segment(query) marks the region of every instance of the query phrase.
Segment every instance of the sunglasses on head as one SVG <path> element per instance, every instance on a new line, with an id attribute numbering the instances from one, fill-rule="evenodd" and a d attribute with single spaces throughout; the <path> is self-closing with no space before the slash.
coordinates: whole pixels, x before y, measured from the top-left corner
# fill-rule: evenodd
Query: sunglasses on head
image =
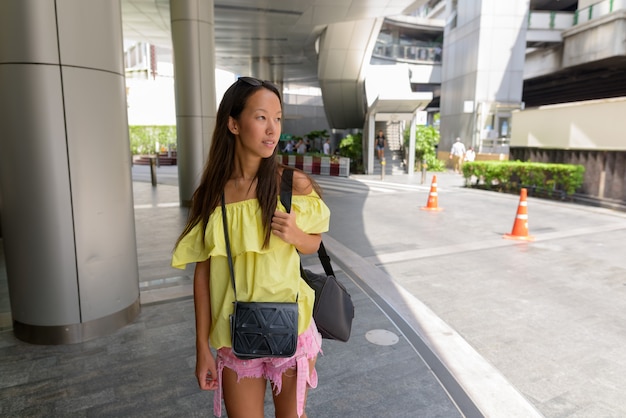
<path id="1" fill-rule="evenodd" d="M 241 81 L 245 83 L 254 87 L 265 86 L 270 86 L 276 88 L 276 86 L 272 83 L 270 81 L 257 79 L 258 78 L 251 77 L 241 76 L 243 77 L 238 77 L 238 81 Z"/>

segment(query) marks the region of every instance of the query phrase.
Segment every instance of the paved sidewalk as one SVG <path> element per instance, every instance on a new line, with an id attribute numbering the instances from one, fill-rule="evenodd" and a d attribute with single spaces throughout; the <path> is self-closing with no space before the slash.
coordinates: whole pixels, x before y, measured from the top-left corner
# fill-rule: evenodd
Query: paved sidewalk
<path id="1" fill-rule="evenodd" d="M 347 344 L 327 341 L 318 364 L 321 385 L 310 393 L 307 409 L 308 417 L 535 417 L 626 417 L 623 348 L 626 344 L 626 258 L 622 255 L 626 234 L 626 213 L 529 197 L 529 230 L 536 240 L 530 243 L 502 239 L 511 230 L 518 203 L 518 196 L 466 189 L 461 175 L 437 173 L 440 213 L 419 210 L 426 204 L 432 172 L 423 184 L 419 173 L 409 176 L 393 170 L 381 180 L 379 174 L 330 179 L 326 199 L 332 211 L 330 232 L 324 238 L 341 281 L 349 288 L 357 309 L 352 338 Z M 211 395 L 198 390 L 193 378 L 194 356 L 193 304 L 191 300 L 191 268 L 183 272 L 168 267 L 170 250 L 185 220 L 185 210 L 177 206 L 176 166 L 158 168 L 158 187 L 152 187 L 147 166 L 133 169 L 142 312 L 138 320 L 112 335 L 81 344 L 66 346 L 32 346 L 16 340 L 9 331 L 0 333 L 0 416 L 172 416 L 211 416 Z M 304 265 L 322 271 L 315 257 L 305 256 Z M 266 400 L 266 416 L 273 416 L 269 396 Z"/>
<path id="2" fill-rule="evenodd" d="M 195 362 L 193 304 L 191 297 L 191 268 L 184 272 L 169 267 L 169 253 L 187 215 L 177 204 L 177 187 L 169 184 L 175 176 L 175 167 L 162 167 L 158 170 L 161 183 L 152 188 L 145 167 L 134 167 L 135 210 L 142 310 L 136 321 L 111 335 L 80 344 L 60 346 L 40 346 L 27 344 L 15 339 L 10 331 L 0 332 L 0 416 L 15 417 L 188 417 L 212 416 L 212 394 L 198 390 L 193 373 Z M 350 341 L 343 343 L 325 340 L 323 346 L 324 355 L 319 358 L 317 366 L 321 385 L 310 392 L 307 407 L 308 417 L 442 417 L 481 416 L 461 390 L 454 399 L 398 327 L 360 287 L 335 265 L 338 277 L 351 292 L 357 312 Z M 323 268 L 315 257 L 307 256 L 302 260 L 305 267 L 321 272 Z M 269 389 L 266 398 L 266 416 L 274 416 Z"/>
<path id="3" fill-rule="evenodd" d="M 377 292 L 388 291 L 390 285 L 401 289 L 399 306 L 409 305 L 406 294 L 416 298 L 457 334 L 478 359 L 480 366 L 491 365 L 542 414 L 548 417 L 625 417 L 626 409 L 623 399 L 626 384 L 621 377 L 626 371 L 623 349 L 626 344 L 626 280 L 626 260 L 623 255 L 626 236 L 626 213 L 577 204 L 528 198 L 529 228 L 535 242 L 503 240 L 502 235 L 511 232 L 520 196 L 464 188 L 462 176 L 448 172 L 437 174 L 439 206 L 444 210 L 436 213 L 420 211 L 426 205 L 430 180 L 422 185 L 419 175 L 386 176 L 383 182 L 370 176 L 354 176 L 372 189 L 366 200 L 349 194 L 341 197 L 328 196 L 334 218 L 331 222 L 331 235 L 365 261 L 377 267 L 390 278 Z M 482 379 L 483 373 L 456 350 L 444 333 L 430 333 L 428 327 L 433 323 L 422 321 L 406 309 L 401 315 L 423 336 L 482 412 L 494 407 L 506 412 L 506 405 L 498 405 L 501 393 L 491 391 L 499 385 Z M 405 192 L 375 193 L 376 188 L 396 188 L 413 186 Z M 356 220 L 339 209 L 348 206 L 361 215 Z M 487 416 L 513 416 L 493 413 Z"/>

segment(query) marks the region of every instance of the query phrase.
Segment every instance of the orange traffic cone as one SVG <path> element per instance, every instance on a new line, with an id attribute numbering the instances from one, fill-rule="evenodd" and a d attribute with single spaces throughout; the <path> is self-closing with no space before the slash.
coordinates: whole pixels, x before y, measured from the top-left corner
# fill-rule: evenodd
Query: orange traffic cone
<path id="1" fill-rule="evenodd" d="M 443 209 L 438 207 L 438 201 L 437 182 L 437 178 L 434 174 L 432 181 L 428 199 L 427 206 L 421 208 L 422 210 L 433 211 L 440 211 Z"/>
<path id="2" fill-rule="evenodd" d="M 531 241 L 535 240 L 533 236 L 529 236 L 528 231 L 528 225 L 527 198 L 527 191 L 526 187 L 521 189 L 520 199 L 517 212 L 512 231 L 510 234 L 506 234 L 502 237 L 509 239 L 513 239 Z"/>

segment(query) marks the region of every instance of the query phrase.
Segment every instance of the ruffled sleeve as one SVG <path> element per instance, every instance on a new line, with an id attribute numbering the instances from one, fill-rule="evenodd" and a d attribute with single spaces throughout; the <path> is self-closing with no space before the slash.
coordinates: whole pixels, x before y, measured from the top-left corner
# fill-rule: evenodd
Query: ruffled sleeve
<path id="1" fill-rule="evenodd" d="M 187 263 L 206 261 L 209 257 L 210 249 L 205 246 L 201 229 L 201 225 L 197 224 L 187 235 L 185 235 L 181 240 L 176 247 L 173 254 L 171 264 L 173 268 L 185 269 Z"/>
<path id="2" fill-rule="evenodd" d="M 221 207 L 217 207 L 210 216 L 204 232 L 201 225 L 197 225 L 178 243 L 172 258 L 172 267 L 184 269 L 186 264 L 204 261 L 211 257 L 222 256 L 227 258 Z M 229 234 L 232 254 L 236 256 L 245 252 L 265 253 L 269 250 L 263 247 L 264 234 L 261 221 L 261 211 L 256 198 L 226 205 Z"/>
<path id="3" fill-rule="evenodd" d="M 317 193 L 313 192 L 308 195 L 294 195 L 292 198 L 292 210 L 297 213 L 296 222 L 298 227 L 308 234 L 317 234 L 325 232 L 329 230 L 330 210 Z M 284 205 L 278 203 L 281 210 L 285 211 Z"/>
<path id="4" fill-rule="evenodd" d="M 269 252 L 273 248 L 289 245 L 272 235 L 270 239 L 270 247 L 263 248 L 263 243 L 265 237 L 261 219 L 261 210 L 256 199 L 251 199 L 226 205 L 232 255 L 236 256 L 248 252 L 263 254 Z M 209 218 L 206 230 L 202 232 L 202 227 L 199 223 L 186 235 L 179 242 L 173 254 L 171 266 L 175 268 L 184 269 L 186 264 L 204 261 L 211 257 L 220 256 L 227 257 L 222 220 L 222 209 L 218 206 Z M 296 223 L 305 233 L 316 234 L 328 231 L 330 215 L 330 210 L 320 197 L 313 191 L 310 195 L 294 195 L 292 199 L 292 210 L 296 212 Z M 277 209 L 285 211 L 284 207 L 279 201 Z"/>

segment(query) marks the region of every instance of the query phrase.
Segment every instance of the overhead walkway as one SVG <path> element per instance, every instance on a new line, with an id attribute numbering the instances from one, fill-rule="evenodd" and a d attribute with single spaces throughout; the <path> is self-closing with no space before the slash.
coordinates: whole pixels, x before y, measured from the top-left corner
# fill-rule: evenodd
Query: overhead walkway
<path id="1" fill-rule="evenodd" d="M 363 129 L 366 125 L 373 101 L 377 99 L 379 92 L 385 91 L 385 100 L 408 100 L 406 89 L 394 90 L 390 85 L 406 84 L 409 93 L 413 93 L 411 85 L 421 85 L 428 86 L 426 90 L 420 87 L 419 92 L 433 92 L 441 82 L 441 69 L 443 21 L 398 16 L 393 18 L 368 19 L 329 24 L 320 36 L 319 49 L 318 77 L 328 122 L 332 129 Z M 378 77 L 376 81 L 379 85 L 374 91 L 369 91 L 366 85 L 374 72 L 385 71 L 389 72 L 381 85 Z M 401 66 L 404 72 L 399 80 L 397 65 Z M 397 36 L 401 30 L 407 36 L 401 41 Z M 433 42 L 420 41 L 419 38 L 427 39 L 431 37 Z M 414 43 L 406 42 L 412 37 L 416 37 Z M 431 96 L 423 108 L 434 98 Z M 413 100 L 425 100 L 419 97 Z"/>
<path id="2" fill-rule="evenodd" d="M 564 12 L 540 12 L 534 11 L 530 14 L 527 38 L 529 48 L 525 58 L 524 73 L 523 99 L 527 108 L 543 105 L 626 96 L 626 44 L 622 41 L 626 35 L 626 2 L 622 1 L 604 0 L 572 13 Z"/>

